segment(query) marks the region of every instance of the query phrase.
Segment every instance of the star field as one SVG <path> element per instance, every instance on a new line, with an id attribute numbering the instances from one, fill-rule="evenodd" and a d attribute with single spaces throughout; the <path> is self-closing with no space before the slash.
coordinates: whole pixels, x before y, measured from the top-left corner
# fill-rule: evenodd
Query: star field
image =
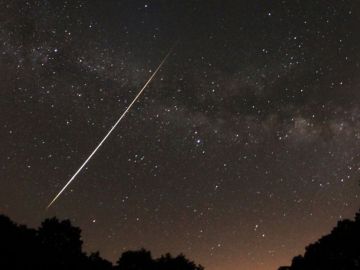
<path id="1" fill-rule="evenodd" d="M 82 228 L 85 248 L 89 251 L 98 250 L 106 258 L 116 262 L 122 251 L 144 247 L 159 255 L 167 252 L 182 253 L 211 270 L 266 270 L 289 264 L 292 257 L 304 251 L 304 246 L 328 232 L 339 219 L 352 217 L 359 207 L 360 85 L 360 33 L 360 3 L 351 0 L 275 1 L 184 1 L 138 0 L 80 1 L 0 0 L 0 211 L 21 223 L 36 226 L 46 217 L 56 216 L 69 219 Z M 79 167 L 129 104 L 176 41 L 177 45 L 160 72 L 109 139 L 49 211 L 43 211 L 47 204 Z"/>

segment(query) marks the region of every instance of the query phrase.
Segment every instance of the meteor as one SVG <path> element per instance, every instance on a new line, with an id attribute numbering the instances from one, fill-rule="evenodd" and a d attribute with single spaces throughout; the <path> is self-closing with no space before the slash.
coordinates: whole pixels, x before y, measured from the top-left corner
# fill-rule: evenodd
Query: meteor
<path id="1" fill-rule="evenodd" d="M 143 92 L 154 78 L 163 65 L 164 64 L 171 53 L 174 47 L 173 46 L 153 73 L 148 80 L 141 89 L 130 104 L 112 127 L 105 136 L 96 147 L 80 167 L 65 185 L 54 198 L 48 205 L 45 209 L 49 209 L 51 206 L 59 197 L 66 189 L 81 171 L 84 167 L 90 160 L 102 145 L 107 139 L 113 131 L 118 125 L 128 112 L 134 104 L 139 98 Z"/>

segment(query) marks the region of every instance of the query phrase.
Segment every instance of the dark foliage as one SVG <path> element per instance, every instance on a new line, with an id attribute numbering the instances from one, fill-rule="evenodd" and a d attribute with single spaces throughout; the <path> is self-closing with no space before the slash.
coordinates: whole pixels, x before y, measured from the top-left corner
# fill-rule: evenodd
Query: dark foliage
<path id="1" fill-rule="evenodd" d="M 15 269 L 60 270 L 71 269 L 106 270 L 114 269 L 121 270 L 203 270 L 202 266 L 198 266 L 181 255 L 174 257 L 168 254 L 157 259 L 153 259 L 149 251 L 142 249 L 138 251 L 128 251 L 123 253 L 115 266 L 108 261 L 100 257 L 98 252 L 88 255 L 82 251 L 81 229 L 72 226 L 69 220 L 61 221 L 55 218 L 45 220 L 37 230 L 27 228 L 26 226 L 18 225 L 13 222 L 6 216 L 0 215 L 0 270 Z"/>
<path id="2" fill-rule="evenodd" d="M 181 254 L 176 257 L 166 254 L 157 259 L 153 259 L 151 253 L 145 249 L 124 252 L 114 266 L 108 261 L 100 257 L 98 252 L 88 255 L 82 251 L 81 229 L 71 225 L 70 220 L 60 221 L 55 218 L 45 220 L 37 230 L 28 228 L 22 225 L 18 225 L 11 221 L 8 217 L 0 215 L 0 269 L 36 269 L 40 270 L 51 269 L 58 270 L 73 269 L 108 270 L 106 269 L 124 270 L 203 270 L 203 267 L 194 263 Z M 360 269 L 360 212 L 356 214 L 355 220 L 341 220 L 329 235 L 324 236 L 316 242 L 306 247 L 305 256 L 297 256 L 293 258 L 291 266 L 282 266 L 279 270 L 351 270 Z"/>
<path id="3" fill-rule="evenodd" d="M 279 270 L 351 270 L 360 269 L 360 212 L 356 214 L 355 220 L 345 220 L 339 221 L 336 227 L 331 232 L 331 233 L 321 238 L 316 242 L 306 247 L 304 256 L 297 256 L 293 258 L 292 263 L 290 267 L 280 267 Z"/>
<path id="4" fill-rule="evenodd" d="M 156 270 L 169 270 L 167 269 L 176 270 L 193 270 L 191 269 L 198 270 L 203 270 L 203 266 L 196 266 L 194 262 L 191 262 L 187 260 L 183 254 L 181 254 L 175 258 L 170 255 L 171 254 L 166 254 L 165 256 L 161 256 L 160 258 L 156 260 L 157 266 Z"/>
<path id="5" fill-rule="evenodd" d="M 129 270 L 155 269 L 154 260 L 153 260 L 150 252 L 143 249 L 142 250 L 136 251 L 130 251 L 124 252 L 120 258 L 117 263 L 116 269 Z"/>

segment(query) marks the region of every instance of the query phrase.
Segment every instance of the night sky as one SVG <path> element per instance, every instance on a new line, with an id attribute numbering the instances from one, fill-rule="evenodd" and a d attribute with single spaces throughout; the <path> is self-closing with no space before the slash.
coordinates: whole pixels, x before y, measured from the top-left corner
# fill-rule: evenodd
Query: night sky
<path id="1" fill-rule="evenodd" d="M 190 1 L 120 0 L 92 1 L 0 0 L 0 213 L 8 215 L 17 222 L 36 228 L 44 218 L 55 216 L 68 219 L 82 228 L 85 250 L 90 251 L 100 250 L 101 255 L 114 262 L 124 250 L 144 247 L 151 250 L 155 256 L 168 252 L 175 255 L 181 252 L 209 270 L 270 270 L 290 263 L 292 257 L 303 252 L 305 246 L 331 230 L 339 219 L 352 217 L 359 207 L 360 197 L 360 2 L 356 0 L 296 0 Z M 155 78 L 121 123 L 70 186 L 47 212 L 45 207 L 66 183 L 113 125 L 176 42 L 173 52 Z"/>

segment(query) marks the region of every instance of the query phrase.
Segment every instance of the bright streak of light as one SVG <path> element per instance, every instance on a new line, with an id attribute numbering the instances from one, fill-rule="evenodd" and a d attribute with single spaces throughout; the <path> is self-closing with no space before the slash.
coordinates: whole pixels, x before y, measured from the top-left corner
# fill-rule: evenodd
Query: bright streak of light
<path id="1" fill-rule="evenodd" d="M 171 53 L 173 48 L 172 48 L 164 58 L 160 64 L 147 81 L 124 112 L 123 113 L 112 127 L 101 141 L 80 167 L 65 185 L 54 198 L 48 205 L 45 209 L 49 209 L 51 206 L 74 180 L 75 180 L 76 177 L 86 165 L 102 145 L 107 139 L 113 131 L 118 125 L 121 121 L 126 115 L 131 108 L 139 98 L 143 92 L 154 78 L 163 65 L 164 64 Z"/>

